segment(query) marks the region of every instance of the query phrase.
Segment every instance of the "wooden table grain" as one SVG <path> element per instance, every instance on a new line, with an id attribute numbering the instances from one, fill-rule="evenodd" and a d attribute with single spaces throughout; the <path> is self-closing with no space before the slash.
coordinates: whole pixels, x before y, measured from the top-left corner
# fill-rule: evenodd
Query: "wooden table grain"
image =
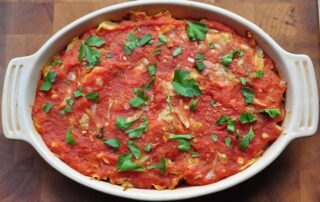
<path id="1" fill-rule="evenodd" d="M 193 200 L 222 201 L 286 201 L 290 202 L 299 201 L 320 201 L 320 132 L 318 128 L 317 135 L 307 138 L 298 139 L 289 144 L 283 153 L 273 163 L 260 173 L 252 178 L 230 189 L 217 193 L 198 198 Z M 2 91 L 4 73 L 9 60 L 15 57 L 32 54 L 41 47 L 44 42 L 58 30 L 77 18 L 97 9 L 125 1 L 123 0 L 44 0 L 0 0 L 0 91 Z M 31 146 L 23 142 L 6 140 L 0 127 L 0 201 L 28 201 L 32 202 L 41 201 L 63 202 L 82 201 L 122 201 L 126 200 L 89 189 L 68 179 L 49 166 L 35 151 Z M 252 21 L 261 27 L 277 41 L 282 47 L 291 52 L 307 54 L 311 57 L 315 66 L 319 89 L 320 77 L 319 32 L 317 4 L 317 0 L 270 0 L 266 1 L 258 0 L 204 0 L 204 2 L 216 5 L 230 10 Z"/>

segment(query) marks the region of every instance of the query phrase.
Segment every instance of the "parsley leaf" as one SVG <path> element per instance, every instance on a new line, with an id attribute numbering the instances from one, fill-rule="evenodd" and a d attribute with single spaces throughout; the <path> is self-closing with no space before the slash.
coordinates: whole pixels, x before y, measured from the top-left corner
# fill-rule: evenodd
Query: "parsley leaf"
<path id="1" fill-rule="evenodd" d="M 252 103 L 254 98 L 254 91 L 251 89 L 247 87 L 243 87 L 241 91 L 242 93 L 245 98 L 246 99 L 244 99 L 246 103 Z"/>
<path id="2" fill-rule="evenodd" d="M 55 60 L 51 61 L 50 65 L 51 63 L 51 65 L 56 66 L 58 64 L 62 64 L 64 63 L 60 60 Z"/>
<path id="3" fill-rule="evenodd" d="M 91 68 L 98 64 L 100 59 L 101 55 L 100 51 L 97 50 L 90 47 L 91 46 L 99 47 L 103 45 L 105 42 L 105 40 L 97 36 L 91 36 L 87 38 L 87 39 L 80 47 L 78 59 L 80 62 L 85 56 Z"/>
<path id="4" fill-rule="evenodd" d="M 134 119 L 131 121 L 125 121 L 127 120 L 123 117 L 117 116 L 116 119 L 116 128 L 122 130 L 124 130 L 129 128 L 139 119 Z"/>
<path id="5" fill-rule="evenodd" d="M 240 116 L 240 122 L 245 124 L 246 123 L 250 123 L 256 121 L 256 116 L 252 114 L 247 112 L 243 112 Z"/>
<path id="6" fill-rule="evenodd" d="M 147 131 L 148 122 L 146 117 L 144 115 L 142 118 L 143 122 L 143 124 L 133 129 L 125 131 L 128 134 L 129 138 L 140 138 L 142 135 L 142 133 Z"/>
<path id="7" fill-rule="evenodd" d="M 233 60 L 235 54 L 237 54 L 239 56 L 243 56 L 243 51 L 239 49 L 234 50 L 232 51 L 220 58 L 220 61 L 223 65 L 228 66 Z"/>
<path id="8" fill-rule="evenodd" d="M 146 93 L 147 92 L 150 91 L 156 79 L 156 77 L 154 77 L 154 79 L 153 77 L 147 86 L 143 85 L 142 86 L 142 87 Z"/>
<path id="9" fill-rule="evenodd" d="M 157 71 L 156 66 L 157 68 L 157 64 L 156 63 L 150 66 L 148 66 L 148 72 L 150 76 L 153 76 Z"/>
<path id="10" fill-rule="evenodd" d="M 150 152 L 152 148 L 152 144 L 148 143 L 150 144 L 147 144 L 144 148 L 144 149 L 146 152 Z"/>
<path id="11" fill-rule="evenodd" d="M 232 139 L 229 137 L 228 137 L 224 139 L 225 143 L 228 148 L 231 146 Z"/>
<path id="12" fill-rule="evenodd" d="M 203 54 L 199 53 L 197 53 L 195 57 L 196 61 L 195 63 L 198 71 L 202 71 L 205 67 L 206 68 L 205 64 L 202 62 L 205 60 L 205 56 Z"/>
<path id="13" fill-rule="evenodd" d="M 204 24 L 203 23 L 194 21 L 194 22 L 187 21 L 187 33 L 190 41 L 203 40 L 205 39 L 207 31 L 208 31 L 208 27 Z"/>
<path id="14" fill-rule="evenodd" d="M 183 50 L 184 49 L 180 46 L 174 50 L 172 54 L 173 56 L 174 57 L 175 57 L 181 54 Z"/>
<path id="15" fill-rule="evenodd" d="M 246 85 L 247 83 L 247 78 L 242 77 L 241 76 L 240 81 L 242 85 Z"/>
<path id="16" fill-rule="evenodd" d="M 281 114 L 281 111 L 278 109 L 263 109 L 265 110 L 261 110 L 260 112 L 270 117 L 270 118 L 274 118 Z"/>
<path id="17" fill-rule="evenodd" d="M 168 138 L 170 139 L 174 139 L 180 142 L 179 147 L 178 145 L 179 150 L 184 151 L 189 151 L 191 148 L 191 144 L 187 141 L 190 140 L 193 136 L 189 134 L 183 135 L 178 135 L 170 134 Z"/>
<path id="18" fill-rule="evenodd" d="M 99 100 L 99 94 L 97 92 L 94 92 L 90 93 L 84 96 L 86 97 L 86 98 L 92 101 L 98 102 Z"/>
<path id="19" fill-rule="evenodd" d="M 235 127 L 236 119 L 230 119 L 232 120 L 228 120 L 227 123 L 227 131 L 231 133 L 234 133 Z"/>
<path id="20" fill-rule="evenodd" d="M 106 53 L 106 58 L 112 58 L 113 56 L 113 54 L 112 53 L 108 53 L 107 55 Z"/>
<path id="21" fill-rule="evenodd" d="M 211 136 L 211 140 L 215 142 L 219 141 L 218 140 L 218 136 L 216 134 L 212 134 Z"/>
<path id="22" fill-rule="evenodd" d="M 199 101 L 199 98 L 195 99 L 192 99 L 189 109 L 191 110 L 189 111 L 194 111 Z"/>
<path id="23" fill-rule="evenodd" d="M 151 34 L 146 34 L 144 35 L 138 40 L 139 46 L 142 46 L 146 44 L 151 40 L 152 36 Z"/>
<path id="24" fill-rule="evenodd" d="M 139 46 L 139 44 L 138 40 L 137 40 L 135 35 L 131 33 L 130 32 L 127 36 L 128 42 L 127 42 L 123 44 L 124 49 L 128 56 L 130 56 L 133 50 Z"/>
<path id="25" fill-rule="evenodd" d="M 76 144 L 76 140 L 74 139 L 73 138 L 71 129 L 69 128 L 66 134 L 65 144 L 66 143 L 67 144 L 71 144 L 72 145 Z"/>
<path id="26" fill-rule="evenodd" d="M 251 126 L 249 131 L 242 140 L 240 144 L 240 149 L 243 151 L 248 147 L 251 141 L 254 137 L 254 133 L 252 129 L 252 128 Z"/>
<path id="27" fill-rule="evenodd" d="M 167 43 L 167 39 L 166 36 L 161 34 L 160 36 L 159 34 L 159 38 L 158 36 L 159 40 L 160 40 L 159 45 L 166 44 Z"/>
<path id="28" fill-rule="evenodd" d="M 82 96 L 85 96 L 84 92 L 83 94 L 83 90 L 82 86 L 80 87 L 75 91 L 74 90 L 74 94 L 73 92 L 75 98 Z"/>
<path id="29" fill-rule="evenodd" d="M 111 147 L 112 147 L 114 152 L 118 151 L 119 147 L 120 147 L 120 143 L 118 139 L 118 137 L 116 137 L 112 139 L 106 139 L 103 141 L 104 143 L 105 144 Z"/>
<path id="30" fill-rule="evenodd" d="M 44 91 L 49 91 L 51 88 L 53 83 L 55 82 L 56 78 L 56 72 L 48 72 L 44 79 L 44 81 L 40 87 L 39 90 Z"/>
<path id="31" fill-rule="evenodd" d="M 221 125 L 225 123 L 228 123 L 226 122 L 232 118 L 229 116 L 222 115 L 221 117 L 220 115 L 220 117 L 216 122 L 217 125 Z"/>
<path id="32" fill-rule="evenodd" d="M 60 111 L 60 114 L 65 115 L 66 113 L 70 113 L 71 111 L 71 106 L 70 105 L 66 105 L 64 109 Z"/>
<path id="33" fill-rule="evenodd" d="M 85 40 L 85 44 L 89 45 L 87 46 L 92 46 L 99 47 L 103 45 L 104 43 L 105 45 L 105 40 L 97 36 L 90 35 L 92 36 L 88 37 L 86 41 Z"/>
<path id="34" fill-rule="evenodd" d="M 136 108 L 140 106 L 146 102 L 148 101 L 148 96 L 143 93 L 145 92 L 141 91 L 134 97 L 134 98 L 130 100 L 129 105 L 130 103 L 131 107 Z"/>
<path id="35" fill-rule="evenodd" d="M 216 101 L 215 100 L 211 100 L 210 103 L 211 106 L 213 107 L 216 103 Z"/>
<path id="36" fill-rule="evenodd" d="M 130 150 L 137 160 L 138 159 L 141 157 L 141 152 L 138 146 L 132 141 L 128 141 L 128 146 Z"/>
<path id="37" fill-rule="evenodd" d="M 214 49 L 215 47 L 216 46 L 212 43 L 209 44 L 209 49 Z"/>
<path id="38" fill-rule="evenodd" d="M 256 71 L 258 72 L 255 72 L 253 76 L 256 78 L 262 78 L 264 75 L 264 71 L 260 70 Z"/>
<path id="39" fill-rule="evenodd" d="M 153 169 L 158 168 L 160 169 L 160 173 L 162 176 L 165 172 L 166 168 L 166 159 L 164 157 L 160 160 L 162 161 L 158 164 L 153 164 L 149 166 L 147 166 L 147 169 Z"/>
<path id="40" fill-rule="evenodd" d="M 52 104 L 49 102 L 48 102 L 42 106 L 42 110 L 47 113 L 51 110 Z"/>
<path id="41" fill-rule="evenodd" d="M 190 72 L 182 70 L 183 69 L 176 69 L 175 72 L 173 80 L 173 86 L 176 92 L 182 96 L 191 97 L 202 95 L 202 93 L 195 79 L 188 79 Z"/>
<path id="42" fill-rule="evenodd" d="M 162 53 L 160 52 L 163 50 L 159 49 L 154 51 L 154 55 L 158 55 Z"/>
<path id="43" fill-rule="evenodd" d="M 193 158 L 199 157 L 200 156 L 199 153 L 193 151 L 191 155 Z"/>
<path id="44" fill-rule="evenodd" d="M 132 153 L 130 153 L 128 154 L 121 155 L 118 157 L 117 166 L 117 170 L 118 172 L 133 171 L 137 171 L 139 172 L 144 171 L 144 168 L 141 166 L 131 161 L 132 155 Z"/>

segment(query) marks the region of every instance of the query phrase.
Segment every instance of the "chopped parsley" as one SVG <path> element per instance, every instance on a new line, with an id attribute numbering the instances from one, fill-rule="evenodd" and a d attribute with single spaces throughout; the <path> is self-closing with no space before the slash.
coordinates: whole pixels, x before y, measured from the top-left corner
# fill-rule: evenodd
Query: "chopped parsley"
<path id="1" fill-rule="evenodd" d="M 215 45 L 212 43 L 209 44 L 209 49 L 215 49 Z"/>
<path id="2" fill-rule="evenodd" d="M 71 106 L 70 105 L 66 105 L 64 109 L 60 111 L 60 114 L 65 115 L 66 113 L 70 113 L 71 111 Z"/>
<path id="3" fill-rule="evenodd" d="M 203 54 L 199 53 L 197 53 L 195 57 L 196 62 L 195 62 L 197 70 L 200 71 L 201 71 L 206 68 L 205 64 L 202 62 L 205 60 L 205 56 Z"/>
<path id="4" fill-rule="evenodd" d="M 153 76 L 157 71 L 156 66 L 157 68 L 157 64 L 155 62 L 155 64 L 148 66 L 148 72 L 150 76 Z"/>
<path id="5" fill-rule="evenodd" d="M 135 97 L 131 99 L 129 103 L 131 107 L 136 108 L 137 108 L 148 101 L 148 96 L 146 95 L 145 94 L 143 91 L 140 91 Z"/>
<path id="6" fill-rule="evenodd" d="M 211 140 L 215 142 L 219 141 L 218 140 L 218 136 L 216 134 L 212 134 L 211 136 Z"/>
<path id="7" fill-rule="evenodd" d="M 105 44 L 105 40 L 97 36 L 91 36 L 87 38 L 87 40 L 83 43 L 82 41 L 82 45 L 80 47 L 78 58 L 79 61 L 83 59 L 85 57 L 91 68 L 98 64 L 100 60 L 101 55 L 100 51 L 97 50 L 90 47 L 99 47 Z"/>
<path id="8" fill-rule="evenodd" d="M 88 99 L 92 101 L 97 102 L 99 101 L 99 94 L 97 92 L 93 92 L 88 94 L 87 94 L 84 96 Z"/>
<path id="9" fill-rule="evenodd" d="M 52 84 L 55 82 L 56 78 L 56 72 L 52 71 L 54 72 L 48 72 L 44 79 L 44 81 L 40 87 L 39 90 L 44 91 L 48 91 L 52 88 Z"/>
<path id="10" fill-rule="evenodd" d="M 253 74 L 254 78 L 262 78 L 264 75 L 264 71 L 260 70 L 259 70 Z"/>
<path id="11" fill-rule="evenodd" d="M 154 51 L 154 55 L 158 55 L 162 53 L 160 52 L 163 50 L 159 49 Z"/>
<path id="12" fill-rule="evenodd" d="M 185 152 L 190 150 L 191 149 L 191 145 L 188 140 L 190 140 L 193 136 L 189 134 L 183 135 L 178 135 L 170 134 L 168 138 L 170 139 L 174 139 L 180 142 L 179 143 L 178 149 Z"/>
<path id="13" fill-rule="evenodd" d="M 148 143 L 150 144 L 147 144 L 144 148 L 144 149 L 146 152 L 150 152 L 152 148 L 152 144 Z"/>
<path id="14" fill-rule="evenodd" d="M 233 60 L 235 55 L 237 54 L 239 56 L 243 56 L 243 51 L 239 49 L 234 50 L 232 51 L 220 58 L 220 62 L 225 66 L 228 66 Z"/>
<path id="15" fill-rule="evenodd" d="M 166 101 L 168 104 L 171 109 L 172 107 L 172 102 L 170 96 L 168 96 L 166 100 Z"/>
<path id="16" fill-rule="evenodd" d="M 200 156 L 199 153 L 193 151 L 191 154 L 192 157 L 195 158 Z"/>
<path id="17" fill-rule="evenodd" d="M 225 123 L 228 123 L 226 122 L 232 118 L 229 116 L 222 115 L 221 117 L 220 115 L 220 117 L 216 122 L 217 125 L 221 125 Z"/>
<path id="18" fill-rule="evenodd" d="M 190 41 L 203 40 L 205 39 L 207 31 L 208 31 L 208 27 L 204 24 L 200 22 L 192 21 L 194 22 L 187 21 L 187 33 Z"/>
<path id="19" fill-rule="evenodd" d="M 213 107 L 216 103 L 216 101 L 215 100 L 211 100 L 210 103 L 211 106 Z"/>
<path id="20" fill-rule="evenodd" d="M 224 139 L 225 143 L 225 145 L 229 148 L 231 145 L 232 139 L 229 137 L 228 137 Z"/>
<path id="21" fill-rule="evenodd" d="M 128 134 L 129 138 L 140 138 L 142 136 L 143 132 L 146 132 L 147 130 L 148 122 L 146 117 L 144 116 L 142 117 L 143 123 L 143 124 L 133 129 L 125 131 Z"/>
<path id="22" fill-rule="evenodd" d="M 141 156 L 141 152 L 138 146 L 132 141 L 128 141 L 128 146 L 130 150 L 136 159 L 139 159 Z"/>
<path id="23" fill-rule="evenodd" d="M 124 130 L 129 128 L 139 119 L 134 119 L 130 121 L 128 121 L 123 117 L 117 116 L 116 119 L 116 128 L 122 130 Z"/>
<path id="24" fill-rule="evenodd" d="M 158 35 L 160 36 L 158 37 L 160 42 L 157 44 L 158 46 L 164 44 L 168 43 L 167 42 L 167 39 L 165 35 L 161 34 L 162 35 Z"/>
<path id="25" fill-rule="evenodd" d="M 147 44 L 151 41 L 152 35 L 150 34 L 146 34 L 144 35 L 138 40 L 134 34 L 130 33 L 127 36 L 128 42 L 124 43 L 123 46 L 124 49 L 127 55 L 130 56 L 133 50 L 135 50 L 137 47 L 142 46 Z"/>
<path id="26" fill-rule="evenodd" d="M 242 77 L 241 76 L 240 81 L 242 85 L 246 85 L 247 83 L 247 78 Z"/>
<path id="27" fill-rule="evenodd" d="M 165 172 L 166 168 L 166 160 L 164 156 L 161 160 L 162 161 L 158 164 L 154 164 L 147 166 L 147 169 L 153 169 L 158 168 L 160 169 L 160 173 L 162 176 Z"/>
<path id="28" fill-rule="evenodd" d="M 242 140 L 240 144 L 240 149 L 243 151 L 248 147 L 251 141 L 254 137 L 254 133 L 252 129 L 252 126 L 251 126 L 249 131 Z"/>
<path id="29" fill-rule="evenodd" d="M 174 57 L 175 57 L 181 54 L 183 50 L 184 49 L 180 46 L 174 50 L 172 54 L 173 56 Z"/>
<path id="30" fill-rule="evenodd" d="M 247 87 L 243 87 L 241 91 L 245 99 L 244 99 L 246 103 L 252 103 L 254 98 L 254 91 L 251 89 Z"/>
<path id="31" fill-rule="evenodd" d="M 143 83 L 142 87 L 146 93 L 147 92 L 150 91 L 156 79 L 156 77 L 154 77 L 154 79 L 153 77 L 147 86 L 146 87 Z"/>
<path id="32" fill-rule="evenodd" d="M 131 157 L 132 159 L 132 153 L 127 153 L 129 154 L 124 154 L 119 156 L 118 158 L 117 165 L 117 171 L 120 172 L 133 171 L 137 171 L 139 172 L 144 171 L 144 168 L 141 166 L 133 162 L 132 163 Z"/>
<path id="33" fill-rule="evenodd" d="M 51 63 L 51 65 L 56 66 L 58 64 L 62 64 L 64 63 L 60 60 L 55 60 L 51 61 L 50 65 Z"/>
<path id="34" fill-rule="evenodd" d="M 271 118 L 274 118 L 281 114 L 281 111 L 278 109 L 263 109 L 265 110 L 261 110 L 260 112 L 266 115 Z"/>
<path id="35" fill-rule="evenodd" d="M 190 72 L 182 70 L 183 69 L 176 69 L 174 75 L 173 82 L 172 80 L 173 86 L 174 88 L 177 93 L 183 96 L 190 97 L 198 96 L 202 95 L 202 93 L 195 79 L 188 79 Z"/>
<path id="36" fill-rule="evenodd" d="M 247 112 L 243 112 L 240 116 L 240 122 L 245 124 L 246 123 L 250 123 L 256 121 L 256 116 L 252 114 Z"/>
<path id="37" fill-rule="evenodd" d="M 75 98 L 83 96 L 85 96 L 84 92 L 83 94 L 83 90 L 82 86 L 80 87 L 75 91 L 74 90 L 74 94 L 73 92 Z"/>
<path id="38" fill-rule="evenodd" d="M 150 42 L 151 41 L 152 35 L 150 34 L 146 34 L 144 35 L 138 40 L 139 46 L 142 46 Z"/>
<path id="39" fill-rule="evenodd" d="M 116 137 L 112 139 L 106 139 L 103 141 L 104 143 L 105 144 L 111 147 L 112 147 L 114 152 L 118 151 L 119 147 L 120 147 L 120 143 L 118 139 L 118 137 Z"/>
<path id="40" fill-rule="evenodd" d="M 191 110 L 189 111 L 194 111 L 195 110 L 197 105 L 199 101 L 199 98 L 195 99 L 192 99 L 189 109 Z"/>
<path id="41" fill-rule="evenodd" d="M 48 102 L 42 106 L 42 110 L 47 113 L 51 110 L 52 106 L 53 105 L 49 102 Z"/>
<path id="42" fill-rule="evenodd" d="M 72 132 L 70 128 L 68 128 L 66 135 L 65 143 L 68 144 L 75 145 L 76 143 L 76 141 L 73 137 Z"/>
<path id="43" fill-rule="evenodd" d="M 66 102 L 71 106 L 75 103 L 74 102 L 73 100 L 70 96 L 66 98 Z"/>
<path id="44" fill-rule="evenodd" d="M 235 127 L 236 119 L 230 119 L 232 120 L 228 120 L 227 123 L 227 131 L 230 133 L 234 133 Z"/>

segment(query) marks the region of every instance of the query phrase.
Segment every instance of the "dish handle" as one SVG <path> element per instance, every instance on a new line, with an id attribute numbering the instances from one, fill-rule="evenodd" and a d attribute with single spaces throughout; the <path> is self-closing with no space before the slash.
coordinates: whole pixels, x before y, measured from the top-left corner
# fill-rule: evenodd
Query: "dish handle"
<path id="1" fill-rule="evenodd" d="M 309 56 L 305 55 L 287 53 L 288 60 L 290 69 L 292 72 L 290 80 L 292 80 L 293 95 L 292 108 L 292 126 L 291 130 L 296 138 L 310 136 L 316 133 L 318 127 L 319 113 L 319 101 L 317 85 L 316 76 L 313 64 Z"/>
<path id="2" fill-rule="evenodd" d="M 22 57 L 12 59 L 9 63 L 7 67 L 4 82 L 2 100 L 2 124 L 5 138 L 12 139 L 21 140 L 29 142 L 27 133 L 23 129 L 22 117 L 23 115 L 21 103 L 22 85 L 24 85 L 26 78 L 24 75 L 24 71 L 34 60 L 34 56 L 28 56 Z"/>

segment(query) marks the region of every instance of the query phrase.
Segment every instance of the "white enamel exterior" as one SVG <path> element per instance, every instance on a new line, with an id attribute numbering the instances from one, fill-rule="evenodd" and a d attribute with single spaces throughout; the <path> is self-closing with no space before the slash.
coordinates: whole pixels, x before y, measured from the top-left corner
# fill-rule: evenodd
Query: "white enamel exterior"
<path id="1" fill-rule="evenodd" d="M 104 8 L 89 14 L 73 22 L 55 34 L 34 54 L 30 56 L 11 59 L 7 69 L 3 91 L 2 110 L 2 121 L 5 137 L 9 139 L 23 140 L 31 144 L 44 159 L 53 167 L 61 173 L 79 183 L 105 193 L 128 198 L 144 200 L 164 200 L 185 199 L 216 192 L 233 186 L 255 175 L 267 166 L 282 152 L 289 142 L 296 138 L 313 135 L 318 128 L 319 105 L 317 85 L 313 64 L 308 56 L 291 54 L 282 49 L 273 39 L 257 26 L 245 19 L 231 12 L 214 6 L 196 2 L 160 0 L 149 1 L 128 2 Z M 151 14 L 163 10 L 169 10 L 175 18 L 193 18 L 198 19 L 202 18 L 215 19 L 233 28 L 242 36 L 246 30 L 251 31 L 261 47 L 276 63 L 281 75 L 288 83 L 286 106 L 287 115 L 283 123 L 284 133 L 273 143 L 259 160 L 251 166 L 243 171 L 232 176 L 210 185 L 188 187 L 162 191 L 139 189 L 129 189 L 125 191 L 119 186 L 105 182 L 94 180 L 81 174 L 74 170 L 50 152 L 33 126 L 31 114 L 31 108 L 34 101 L 36 86 L 40 76 L 40 69 L 47 62 L 51 56 L 60 50 L 74 37 L 79 35 L 89 28 L 95 26 L 104 19 L 120 19 L 132 10 L 147 11 Z"/>

